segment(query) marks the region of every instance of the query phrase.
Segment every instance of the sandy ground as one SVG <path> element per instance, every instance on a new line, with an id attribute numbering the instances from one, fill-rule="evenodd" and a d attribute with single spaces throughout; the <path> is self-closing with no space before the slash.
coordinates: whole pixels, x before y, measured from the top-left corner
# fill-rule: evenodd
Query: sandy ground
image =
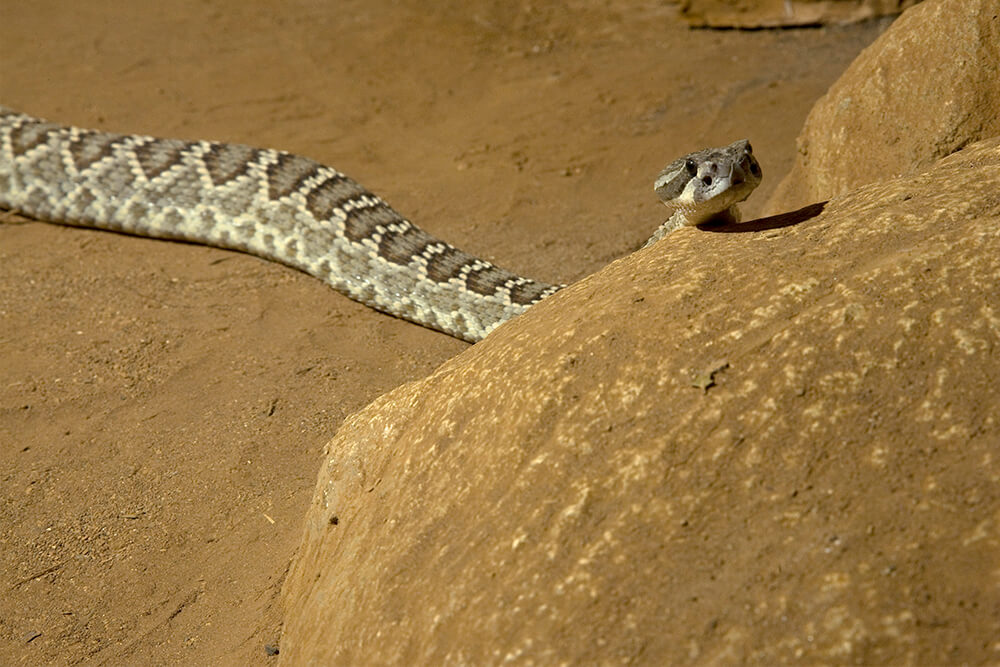
<path id="1" fill-rule="evenodd" d="M 662 165 L 687 151 L 749 136 L 765 169 L 765 183 L 744 210 L 751 218 L 792 163 L 796 135 L 812 104 L 886 24 L 770 32 L 688 31 L 670 7 L 651 3 L 570 4 L 570 9 L 478 0 L 470 3 L 364 2 L 229 3 L 1 2 L 5 38 L 0 41 L 0 104 L 65 123 L 162 136 L 217 139 L 287 149 L 339 167 L 433 233 L 509 268 L 550 281 L 572 282 L 637 247 L 664 218 L 650 185 Z M 0 212 L 0 664 L 263 663 L 281 635 L 280 591 L 316 478 L 321 449 L 345 416 L 394 386 L 424 376 L 467 344 L 363 308 L 296 271 L 236 253 L 39 223 Z"/>

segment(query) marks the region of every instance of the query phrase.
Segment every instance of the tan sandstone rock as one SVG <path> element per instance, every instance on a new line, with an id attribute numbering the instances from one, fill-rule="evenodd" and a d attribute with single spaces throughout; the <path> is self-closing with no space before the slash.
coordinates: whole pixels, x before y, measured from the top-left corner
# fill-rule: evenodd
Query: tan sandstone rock
<path id="1" fill-rule="evenodd" d="M 1000 2 L 996 0 L 929 0 L 908 10 L 850 66 L 812 110 L 797 141 L 798 153 L 795 165 L 776 190 L 765 209 L 771 214 L 824 200 L 863 185 L 921 169 L 975 141 L 1000 134 Z"/>
<path id="2" fill-rule="evenodd" d="M 924 173 L 868 186 L 794 215 L 712 230 L 684 229 L 582 281 L 511 322 L 419 382 L 400 387 L 347 420 L 329 446 L 303 540 L 284 592 L 286 613 L 281 655 L 287 664 L 590 664 L 977 663 L 1000 660 L 1000 138 L 952 154 Z"/>
<path id="3" fill-rule="evenodd" d="M 681 7 L 682 16 L 694 27 L 757 29 L 787 26 L 808 26 L 852 23 L 883 16 L 896 15 L 921 0 L 683 0 Z"/>

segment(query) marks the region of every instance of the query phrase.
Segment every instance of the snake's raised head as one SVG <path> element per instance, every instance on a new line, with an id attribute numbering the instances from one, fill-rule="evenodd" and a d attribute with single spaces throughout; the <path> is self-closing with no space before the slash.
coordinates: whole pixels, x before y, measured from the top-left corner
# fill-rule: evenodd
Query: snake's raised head
<path id="1" fill-rule="evenodd" d="M 713 220 L 736 222 L 740 220 L 737 204 L 745 200 L 761 181 L 762 173 L 748 140 L 742 140 L 720 148 L 711 148 L 692 153 L 670 163 L 660 174 L 654 184 L 654 190 L 666 206 L 674 211 L 680 225 L 689 226 Z"/>

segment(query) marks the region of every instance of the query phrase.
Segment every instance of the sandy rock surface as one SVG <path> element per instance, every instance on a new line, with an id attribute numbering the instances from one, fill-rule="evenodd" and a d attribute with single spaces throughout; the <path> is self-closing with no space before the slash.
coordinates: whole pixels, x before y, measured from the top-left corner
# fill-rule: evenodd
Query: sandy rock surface
<path id="1" fill-rule="evenodd" d="M 874 44 L 867 48 L 813 108 L 799 137 L 796 161 L 766 206 L 766 213 L 776 213 L 833 197 L 863 185 L 918 170 L 971 143 L 1000 134 L 1000 4 L 995 0 L 930 0 L 904 13 Z"/>
<path id="2" fill-rule="evenodd" d="M 195 139 L 215 139 L 288 149 L 340 167 L 430 231 L 502 265 L 547 280 L 574 282 L 633 250 L 664 219 L 650 183 L 664 163 L 688 151 L 749 136 L 767 172 L 760 192 L 745 209 L 751 219 L 794 160 L 794 138 L 813 103 L 885 24 L 770 33 L 688 31 L 674 6 L 580 3 L 571 11 L 529 2 L 346 2 L 138 3 L 102 0 L 83 3 L 0 1 L 5 37 L 0 43 L 0 104 L 85 127 Z M 282 627 L 279 593 L 298 543 L 325 443 L 348 415 L 400 384 L 423 377 L 467 345 L 355 305 L 302 274 L 236 253 L 37 223 L 0 212 L 0 587 L 0 664 L 269 664 Z"/>
<path id="3" fill-rule="evenodd" d="M 995 581 L 1000 561 L 1000 407 L 996 382 L 1000 374 L 1000 137 L 966 148 L 919 175 L 875 184 L 800 213 L 707 232 L 688 228 L 595 274 L 536 307 L 420 381 L 399 388 L 349 418 L 328 447 L 303 542 L 286 588 L 285 664 L 445 664 L 523 663 L 762 664 L 979 664 L 1000 658 L 1000 597 Z"/>
<path id="4" fill-rule="evenodd" d="M 682 0 L 682 15 L 689 24 L 696 27 L 752 29 L 797 26 L 808 26 L 851 23 L 868 20 L 878 17 L 896 15 L 921 0 Z"/>

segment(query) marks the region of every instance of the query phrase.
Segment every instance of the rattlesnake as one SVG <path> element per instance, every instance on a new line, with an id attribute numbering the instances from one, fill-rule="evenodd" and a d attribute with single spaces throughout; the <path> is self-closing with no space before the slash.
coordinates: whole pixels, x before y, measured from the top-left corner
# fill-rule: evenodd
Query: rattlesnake
<path id="1" fill-rule="evenodd" d="M 520 277 L 430 236 L 344 174 L 309 159 L 276 150 L 205 141 L 186 141 L 109 133 L 54 124 L 0 107 L 0 206 L 40 220 L 111 230 L 149 237 L 181 240 L 243 251 L 302 270 L 364 305 L 472 342 L 563 287 Z M 716 217 L 739 220 L 737 207 L 761 181 L 761 170 L 746 140 L 723 147 L 696 152 L 670 163 L 657 178 L 653 189 L 674 213 L 647 242 L 647 246 L 680 226 L 698 224 Z"/>

